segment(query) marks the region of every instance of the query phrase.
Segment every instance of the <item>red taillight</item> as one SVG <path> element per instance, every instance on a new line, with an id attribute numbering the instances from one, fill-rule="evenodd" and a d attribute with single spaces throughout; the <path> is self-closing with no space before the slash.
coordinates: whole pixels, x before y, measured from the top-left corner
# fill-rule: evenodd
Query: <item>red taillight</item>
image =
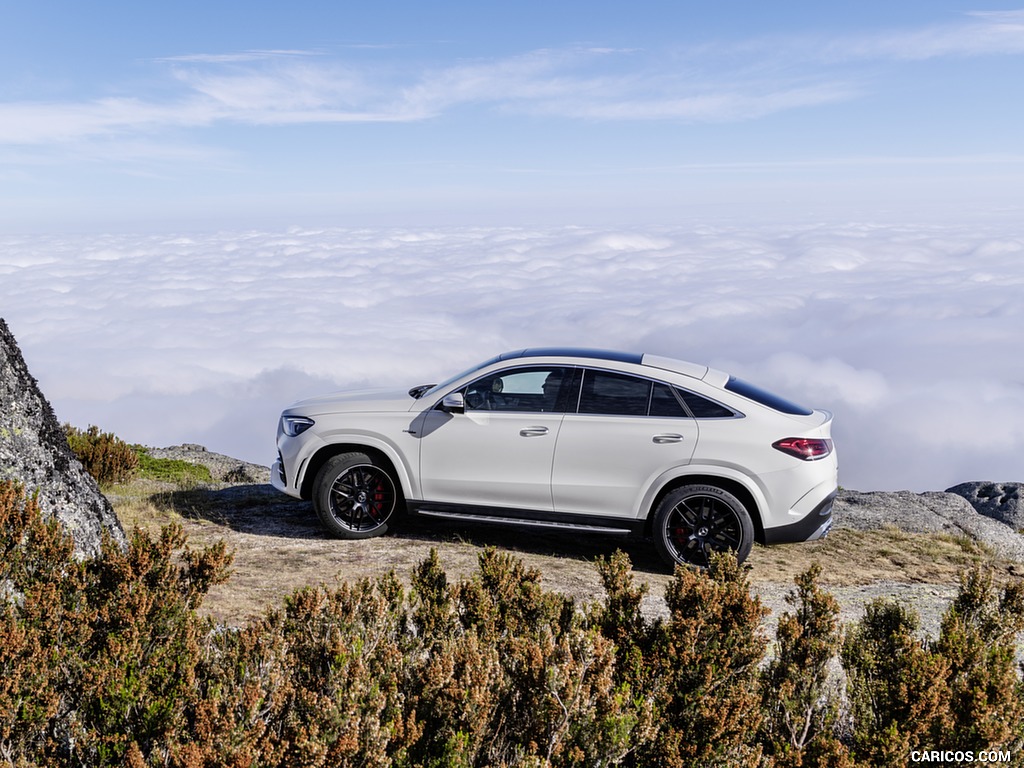
<path id="1" fill-rule="evenodd" d="M 791 438 L 782 439 L 772 444 L 773 448 L 803 460 L 816 460 L 826 457 L 832 452 L 833 444 L 832 439 L 813 438 Z"/>

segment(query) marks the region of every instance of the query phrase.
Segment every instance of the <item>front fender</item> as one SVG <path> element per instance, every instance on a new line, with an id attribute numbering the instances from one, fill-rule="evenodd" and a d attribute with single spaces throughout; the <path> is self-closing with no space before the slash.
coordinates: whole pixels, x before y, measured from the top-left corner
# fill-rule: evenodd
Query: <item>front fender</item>
<path id="1" fill-rule="evenodd" d="M 417 454 L 410 455 L 396 444 L 377 435 L 355 430 L 347 430 L 325 434 L 317 447 L 302 464 L 297 481 L 297 486 L 303 490 L 303 496 L 307 496 L 317 472 L 330 456 L 351 451 L 368 450 L 381 454 L 389 460 L 395 470 L 396 481 L 400 484 L 404 498 L 418 498 L 419 490 L 418 476 L 415 470 Z"/>

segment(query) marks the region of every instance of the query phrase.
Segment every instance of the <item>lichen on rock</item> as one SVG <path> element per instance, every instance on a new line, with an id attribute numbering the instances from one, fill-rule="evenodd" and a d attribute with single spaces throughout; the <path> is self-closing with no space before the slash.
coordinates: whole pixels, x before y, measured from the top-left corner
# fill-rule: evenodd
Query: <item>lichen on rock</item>
<path id="1" fill-rule="evenodd" d="M 50 405 L 30 373 L 15 339 L 4 320 L 0 317 L 0 481 L 13 480 L 23 485 L 29 493 L 36 494 L 40 508 L 45 516 L 53 516 L 63 524 L 74 539 L 76 554 L 81 556 L 98 554 L 104 531 L 123 547 L 127 539 L 109 502 L 69 448 L 64 430 Z"/>

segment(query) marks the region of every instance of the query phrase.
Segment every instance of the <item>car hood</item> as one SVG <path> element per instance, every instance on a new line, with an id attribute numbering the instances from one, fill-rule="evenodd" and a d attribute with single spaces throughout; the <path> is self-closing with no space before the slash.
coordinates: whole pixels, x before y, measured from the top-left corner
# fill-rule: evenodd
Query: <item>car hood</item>
<path id="1" fill-rule="evenodd" d="M 288 408 L 288 412 L 308 415 L 325 413 L 360 412 L 407 411 L 415 401 L 406 391 L 389 389 L 366 389 L 362 390 L 335 392 L 298 401 Z"/>

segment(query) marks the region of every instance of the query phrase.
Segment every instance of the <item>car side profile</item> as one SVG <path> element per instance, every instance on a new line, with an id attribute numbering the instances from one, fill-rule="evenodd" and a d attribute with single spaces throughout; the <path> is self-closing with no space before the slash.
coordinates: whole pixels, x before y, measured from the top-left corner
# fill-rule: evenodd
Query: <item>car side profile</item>
<path id="1" fill-rule="evenodd" d="M 441 383 L 398 392 L 377 390 L 334 394 L 300 401 L 282 412 L 277 431 L 278 456 L 271 473 L 273 485 L 284 493 L 310 501 L 327 532 L 342 538 L 363 539 L 387 533 L 402 513 L 431 517 L 512 524 L 607 534 L 632 534 L 650 537 L 665 562 L 706 566 L 711 551 L 733 551 L 742 562 L 755 543 L 814 541 L 829 531 L 837 488 L 837 460 L 831 436 L 831 412 L 806 409 L 710 367 L 654 355 L 583 349 L 524 349 L 492 358 Z"/>

